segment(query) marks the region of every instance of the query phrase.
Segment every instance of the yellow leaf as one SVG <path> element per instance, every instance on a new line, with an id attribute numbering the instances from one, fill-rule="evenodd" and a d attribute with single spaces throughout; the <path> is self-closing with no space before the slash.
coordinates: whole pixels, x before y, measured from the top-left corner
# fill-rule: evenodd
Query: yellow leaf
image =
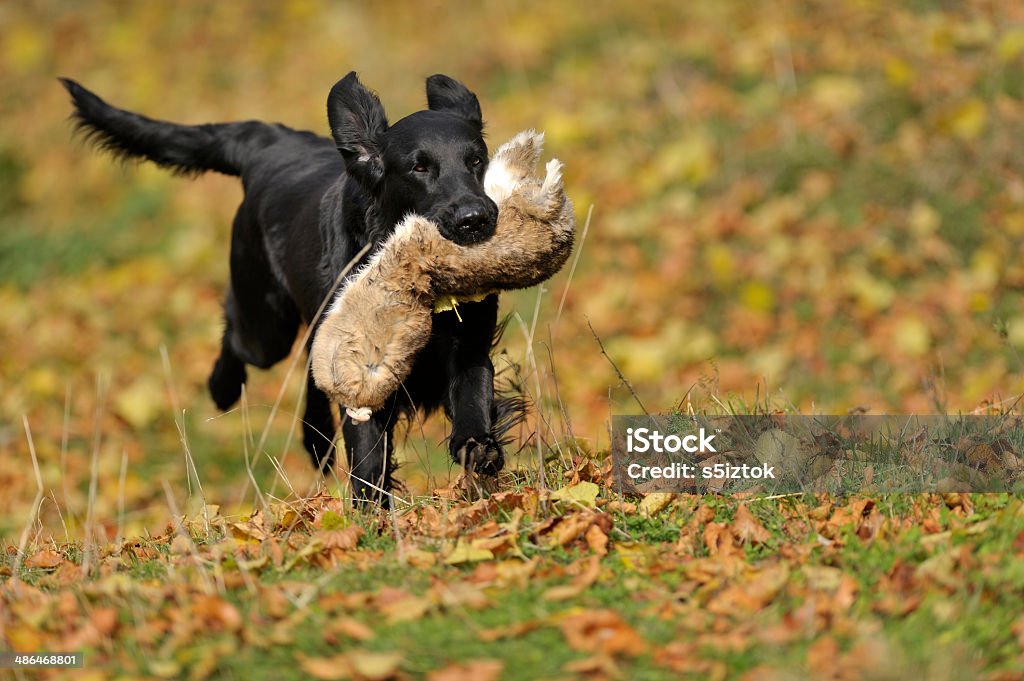
<path id="1" fill-rule="evenodd" d="M 1007 323 L 1007 335 L 1010 343 L 1017 347 L 1024 347 L 1024 316 L 1017 316 L 1010 319 Z"/>
<path id="2" fill-rule="evenodd" d="M 984 130 L 987 124 L 988 116 L 986 105 L 979 98 L 971 98 L 952 111 L 943 122 L 943 128 L 951 134 L 965 140 L 972 140 L 978 137 Z"/>
<path id="3" fill-rule="evenodd" d="M 1024 28 L 1018 27 L 1007 31 L 999 41 L 996 50 L 1001 60 L 1005 61 L 1009 61 L 1013 59 L 1022 52 L 1024 52 Z"/>
<path id="4" fill-rule="evenodd" d="M 767 313 L 772 311 L 775 306 L 775 295 L 773 289 L 765 283 L 756 281 L 745 283 L 740 292 L 741 303 L 747 308 L 753 311 Z"/>
<path id="5" fill-rule="evenodd" d="M 676 495 L 672 493 L 650 493 L 645 495 L 638 507 L 640 514 L 644 517 L 651 517 L 662 511 L 672 502 Z"/>
<path id="6" fill-rule="evenodd" d="M 355 650 L 348 653 L 347 657 L 353 673 L 354 678 L 360 681 L 383 681 L 394 678 L 402 661 L 401 653 L 392 651 L 388 652 L 383 652 L 360 650 Z"/>
<path id="7" fill-rule="evenodd" d="M 898 87 L 906 87 L 912 84 L 916 75 L 914 69 L 906 61 L 894 57 L 887 60 L 884 66 L 884 71 L 887 81 L 891 84 Z"/>
<path id="8" fill-rule="evenodd" d="M 697 186 L 702 185 L 713 176 L 717 169 L 714 146 L 709 134 L 701 129 L 694 129 L 682 135 L 680 139 L 663 147 L 659 152 L 654 163 L 655 175 L 661 186 L 680 181 Z"/>
<path id="9" fill-rule="evenodd" d="M 28 22 L 21 22 L 14 25 L 5 27 L 6 39 L 3 44 L 3 52 L 7 62 L 15 73 L 26 74 L 35 69 L 48 54 L 48 37 L 41 26 L 34 26 Z"/>
<path id="10" fill-rule="evenodd" d="M 937 231 L 941 224 L 941 217 L 938 211 L 923 201 L 917 199 L 911 207 L 910 213 L 908 217 L 908 224 L 915 235 L 922 236 L 933 234 Z"/>
<path id="11" fill-rule="evenodd" d="M 861 101 L 863 96 L 863 86 L 855 79 L 847 76 L 831 75 L 826 75 L 816 78 L 811 86 L 811 95 L 815 102 L 824 108 L 835 113 L 847 113 Z"/>
<path id="12" fill-rule="evenodd" d="M 285 565 L 283 569 L 286 571 L 290 570 L 301 561 L 319 553 L 325 549 L 323 539 L 318 537 L 314 537 L 293 556 L 289 560 Z"/>
<path id="13" fill-rule="evenodd" d="M 44 649 L 43 640 L 41 636 L 34 630 L 26 626 L 20 626 L 16 627 L 11 627 L 7 632 L 8 641 L 12 650 L 16 652 L 35 652 Z"/>
<path id="14" fill-rule="evenodd" d="M 460 537 L 455 546 L 445 559 L 444 563 L 448 565 L 452 565 L 470 562 L 474 562 L 493 559 L 494 555 L 490 550 L 477 547 Z"/>
<path id="15" fill-rule="evenodd" d="M 899 322 L 896 331 L 894 340 L 898 348 L 907 354 L 915 357 L 924 355 L 930 348 L 932 339 L 930 331 L 925 323 L 917 317 L 908 317 Z"/>
<path id="16" fill-rule="evenodd" d="M 595 507 L 599 489 L 598 485 L 592 482 L 587 481 L 583 481 L 577 484 L 557 490 L 551 495 L 551 499 L 557 501 L 572 501 L 590 507 Z"/>
<path id="17" fill-rule="evenodd" d="M 138 379 L 127 388 L 119 392 L 114 399 L 114 410 L 117 415 L 138 431 L 148 427 L 166 407 L 164 392 L 164 387 L 160 381 L 152 376 L 146 375 Z"/>

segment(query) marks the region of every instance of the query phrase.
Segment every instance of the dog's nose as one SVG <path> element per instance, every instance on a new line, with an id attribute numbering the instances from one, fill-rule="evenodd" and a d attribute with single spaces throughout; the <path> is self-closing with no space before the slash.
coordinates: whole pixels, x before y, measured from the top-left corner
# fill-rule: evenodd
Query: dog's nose
<path id="1" fill-rule="evenodd" d="M 485 227 L 487 222 L 488 217 L 485 211 L 479 207 L 467 207 L 459 210 L 455 217 L 455 223 L 457 228 L 463 231 L 472 232 L 478 231 Z"/>

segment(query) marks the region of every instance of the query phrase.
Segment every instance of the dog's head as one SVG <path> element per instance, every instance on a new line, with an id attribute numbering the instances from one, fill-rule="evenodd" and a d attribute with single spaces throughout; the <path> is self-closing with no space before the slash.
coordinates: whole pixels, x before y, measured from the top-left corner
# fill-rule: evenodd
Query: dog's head
<path id="1" fill-rule="evenodd" d="M 444 75 L 434 75 L 427 79 L 428 110 L 414 113 L 389 126 L 383 107 L 377 97 L 360 83 L 353 71 L 337 83 L 328 97 L 328 115 L 333 137 L 346 165 L 347 172 L 375 201 L 384 220 L 393 226 L 409 213 L 418 214 L 436 223 L 445 238 L 462 245 L 483 241 L 494 235 L 498 206 L 485 194 L 483 182 L 488 162 L 488 151 L 482 136 L 483 123 L 480 106 L 476 96 L 460 83 Z"/>

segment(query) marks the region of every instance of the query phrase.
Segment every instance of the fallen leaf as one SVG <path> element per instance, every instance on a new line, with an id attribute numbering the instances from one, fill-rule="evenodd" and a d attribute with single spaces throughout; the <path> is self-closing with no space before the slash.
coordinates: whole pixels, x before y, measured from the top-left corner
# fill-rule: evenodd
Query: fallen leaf
<path id="1" fill-rule="evenodd" d="M 721 523 L 711 522 L 705 526 L 703 534 L 703 540 L 709 554 L 713 556 L 722 555 L 731 555 L 739 552 L 735 545 L 734 538 L 729 527 Z"/>
<path id="2" fill-rule="evenodd" d="M 480 659 L 457 663 L 453 663 L 446 667 L 429 672 L 426 676 L 428 681 L 497 681 L 505 665 L 501 660 L 485 659 Z"/>
<path id="3" fill-rule="evenodd" d="M 375 604 L 380 613 L 385 615 L 389 623 L 405 622 L 419 619 L 433 608 L 434 604 L 430 599 L 414 595 L 399 589 L 386 587 L 379 592 L 375 598 Z"/>
<path id="4" fill-rule="evenodd" d="M 757 544 L 762 544 L 766 543 L 770 540 L 771 536 L 769 532 L 756 517 L 751 514 L 746 505 L 742 502 L 737 509 L 732 525 L 732 530 L 735 535 L 742 543 Z"/>
<path id="5" fill-rule="evenodd" d="M 399 670 L 403 657 L 401 653 L 393 651 L 384 652 L 361 650 L 352 650 L 346 656 L 352 671 L 352 677 L 358 681 L 386 681 L 395 677 Z"/>
<path id="6" fill-rule="evenodd" d="M 584 537 L 588 546 L 592 552 L 599 556 L 607 555 L 608 551 L 608 537 L 604 530 L 596 524 L 589 526 L 585 533 Z"/>
<path id="7" fill-rule="evenodd" d="M 357 641 L 364 642 L 374 638 L 374 631 L 367 625 L 351 617 L 341 617 L 330 621 L 328 627 L 328 631 L 332 633 L 338 634 Z"/>
<path id="8" fill-rule="evenodd" d="M 59 553 L 50 549 L 45 549 L 36 553 L 25 561 L 25 566 L 30 568 L 45 569 L 53 569 L 60 565 L 64 559 Z"/>
<path id="9" fill-rule="evenodd" d="M 455 565 L 463 563 L 494 559 L 494 554 L 490 550 L 476 546 L 471 542 L 463 538 L 459 538 L 456 544 L 446 557 L 444 561 L 445 565 Z"/>
<path id="10" fill-rule="evenodd" d="M 641 501 L 638 507 L 639 513 L 644 517 L 651 517 L 657 514 L 666 508 L 677 496 L 673 493 L 647 493 Z"/>
<path id="11" fill-rule="evenodd" d="M 559 626 L 570 648 L 581 652 L 602 653 L 608 655 L 621 654 L 632 656 L 642 654 L 647 648 L 646 642 L 636 633 L 634 629 L 612 610 L 603 609 L 577 612 L 564 617 L 559 622 Z"/>
<path id="12" fill-rule="evenodd" d="M 216 595 L 201 594 L 196 597 L 192 607 L 192 613 L 204 623 L 230 631 L 236 631 L 241 628 L 243 621 L 241 615 L 235 606 L 221 597 Z"/>
<path id="13" fill-rule="evenodd" d="M 322 541 L 324 549 L 338 549 L 343 551 L 354 549 L 357 545 L 360 538 L 365 534 L 365 530 L 361 526 L 353 525 L 342 529 L 322 530 L 315 535 Z"/>
<path id="14" fill-rule="evenodd" d="M 335 681 L 352 678 L 352 670 L 346 654 L 342 654 L 324 658 L 309 658 L 299 653 L 297 655 L 302 671 L 314 678 L 323 681 Z"/>
<path id="15" fill-rule="evenodd" d="M 600 573 L 600 558 L 595 555 L 587 559 L 583 571 L 574 578 L 570 584 L 555 586 L 545 591 L 542 595 L 542 600 L 553 601 L 569 600 L 578 596 L 598 580 Z"/>
<path id="16" fill-rule="evenodd" d="M 592 482 L 584 481 L 577 484 L 559 489 L 552 493 L 550 498 L 554 501 L 565 501 L 574 502 L 589 507 L 594 507 L 600 489 L 598 485 Z"/>

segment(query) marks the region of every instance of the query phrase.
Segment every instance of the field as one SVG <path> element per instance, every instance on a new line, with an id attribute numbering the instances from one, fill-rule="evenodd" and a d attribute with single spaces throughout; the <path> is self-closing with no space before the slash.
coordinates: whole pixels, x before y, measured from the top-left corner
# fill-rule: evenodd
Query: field
<path id="1" fill-rule="evenodd" d="M 721 413 L 1017 414 L 1024 374 L 1024 5 L 1010 1 L 673 2 L 484 2 L 451 11 L 445 2 L 118 3 L 42 1 L 0 8 L 0 417 L 0 651 L 85 652 L 85 667 L 72 671 L 0 671 L 15 678 L 630 679 L 1024 679 L 1024 504 L 1018 495 L 929 494 L 621 496 L 608 481 L 610 415 L 694 410 Z M 250 376 L 243 406 L 220 415 L 204 391 L 217 352 L 230 223 L 242 191 L 232 177 L 175 178 L 153 167 L 115 164 L 71 134 L 69 102 L 56 77 L 73 77 L 117 106 L 184 123 L 260 118 L 326 134 L 325 98 L 332 84 L 351 69 L 379 93 L 392 121 L 424 106 L 423 78 L 438 71 L 460 79 L 480 96 L 492 148 L 526 127 L 546 132 L 546 157 L 561 158 L 580 227 L 572 263 L 543 287 L 501 298 L 510 321 L 495 364 L 518 376 L 533 405 L 499 486 L 485 499 L 468 498 L 445 452 L 443 418 L 412 422 L 399 447 L 400 501 L 390 513 L 352 510 L 342 469 L 325 481 L 314 474 L 299 441 L 303 356 Z"/>

